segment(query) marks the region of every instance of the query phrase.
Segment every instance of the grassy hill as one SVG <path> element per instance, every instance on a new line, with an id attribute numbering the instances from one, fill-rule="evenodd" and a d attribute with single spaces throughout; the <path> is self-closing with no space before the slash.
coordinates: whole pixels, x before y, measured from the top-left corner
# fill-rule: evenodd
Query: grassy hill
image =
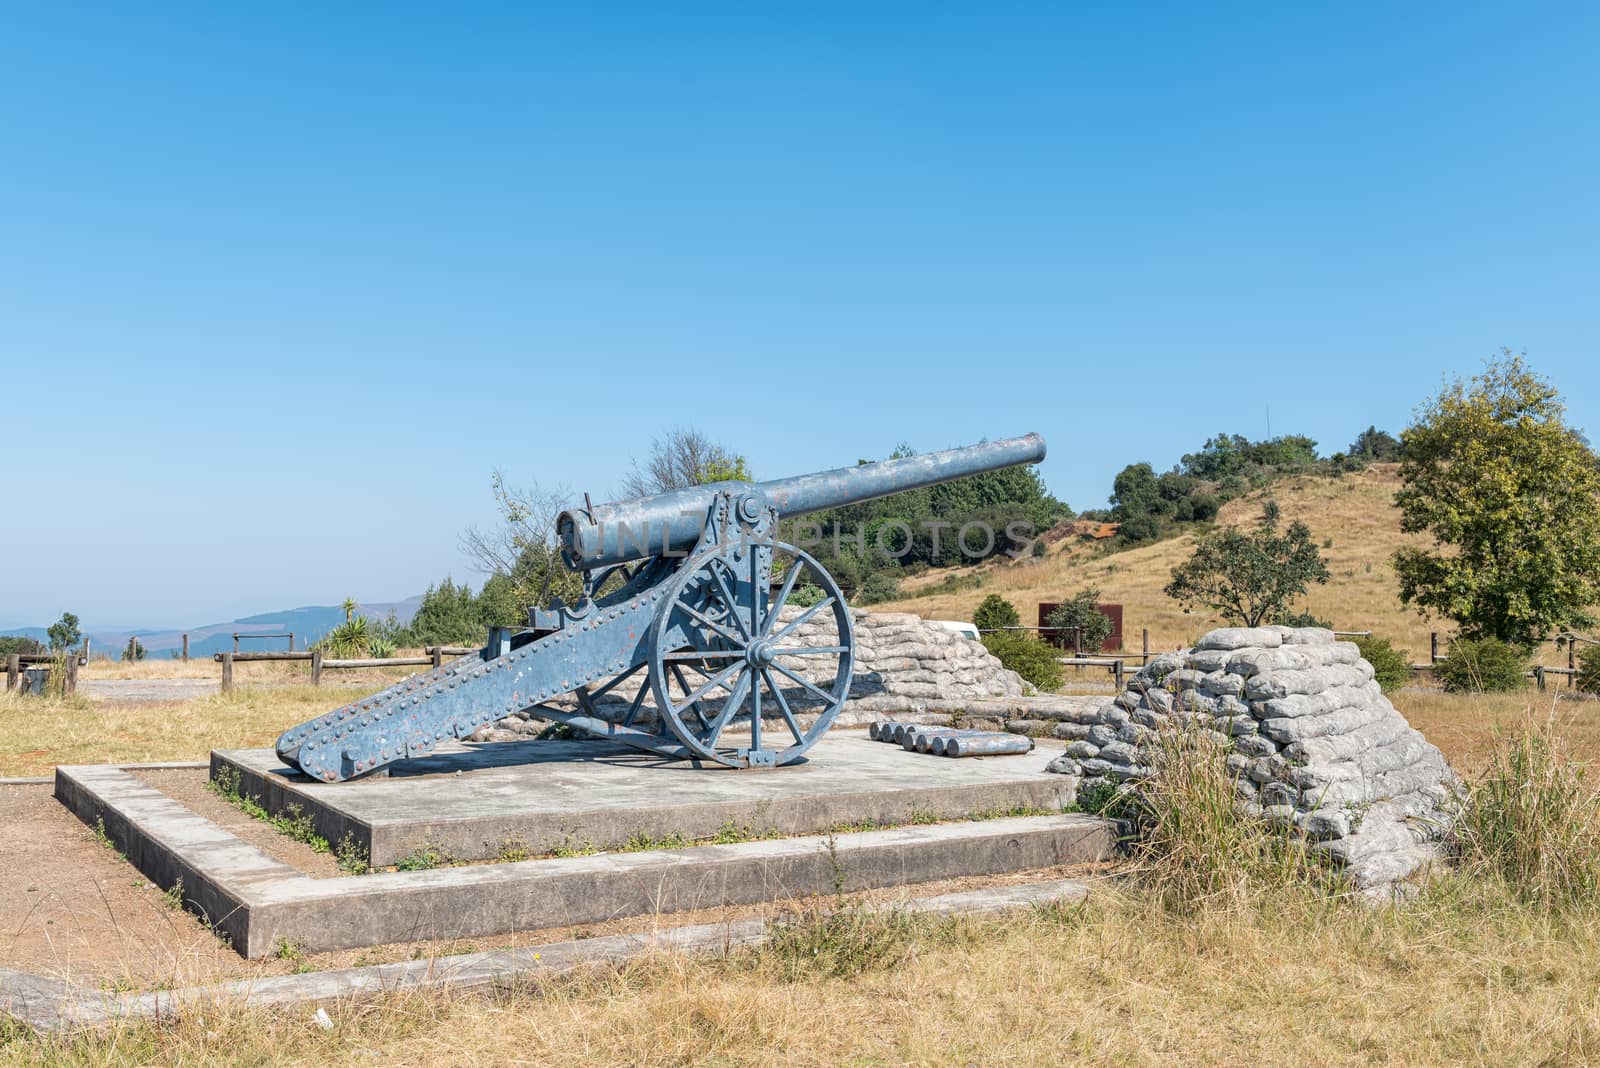
<path id="1" fill-rule="evenodd" d="M 1162 593 L 1173 568 L 1189 556 L 1199 535 L 1191 533 L 1146 546 L 1117 552 L 1075 538 L 1053 546 L 1045 557 L 993 562 L 973 568 L 938 570 L 903 582 L 904 598 L 877 607 L 887 610 L 910 611 L 928 618 L 969 620 L 979 601 L 993 591 L 1016 603 L 1026 625 L 1035 622 L 1040 601 L 1059 601 L 1088 585 L 1099 588 L 1103 601 L 1124 605 L 1124 636 L 1129 648 L 1138 649 L 1141 628 L 1150 628 L 1152 649 L 1180 648 L 1220 622 L 1200 612 L 1189 614 Z M 1453 628 L 1446 621 L 1429 621 L 1400 605 L 1396 578 L 1388 561 L 1395 548 L 1406 542 L 1392 497 L 1399 485 L 1398 465 L 1388 464 L 1340 477 L 1310 476 L 1283 478 L 1272 487 L 1286 522 L 1299 518 L 1309 526 L 1332 574 L 1328 585 L 1313 588 L 1305 607 L 1344 630 L 1370 630 L 1393 641 L 1417 662 L 1427 660 L 1430 629 L 1445 634 Z M 1260 493 L 1227 503 L 1217 518 L 1220 525 L 1252 524 L 1260 513 Z M 979 584 L 966 588 L 951 588 L 971 581 Z"/>

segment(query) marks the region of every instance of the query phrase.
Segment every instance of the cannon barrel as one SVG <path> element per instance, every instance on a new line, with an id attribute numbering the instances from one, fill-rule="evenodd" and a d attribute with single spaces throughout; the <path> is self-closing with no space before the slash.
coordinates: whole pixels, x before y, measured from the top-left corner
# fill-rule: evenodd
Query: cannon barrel
<path id="1" fill-rule="evenodd" d="M 847 505 L 1010 466 L 1037 463 L 1045 457 L 1045 441 L 1035 432 L 1020 437 L 758 483 L 720 482 L 562 512 L 556 523 L 565 563 L 574 570 L 601 568 L 658 555 L 689 552 L 699 541 L 711 503 L 719 492 L 742 490 L 758 494 L 784 518 Z"/>

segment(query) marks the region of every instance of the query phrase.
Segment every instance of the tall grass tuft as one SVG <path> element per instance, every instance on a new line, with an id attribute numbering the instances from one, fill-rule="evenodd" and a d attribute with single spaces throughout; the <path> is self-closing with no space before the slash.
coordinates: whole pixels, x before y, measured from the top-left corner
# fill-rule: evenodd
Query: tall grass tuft
<path id="1" fill-rule="evenodd" d="M 1142 881 L 1167 907 L 1182 911 L 1254 910 L 1265 894 L 1299 890 L 1336 895 L 1347 888 L 1336 871 L 1309 854 L 1293 829 L 1247 811 L 1235 786 L 1237 777 L 1225 764 L 1229 747 L 1195 726 L 1162 726 L 1145 748 L 1150 755 L 1150 774 L 1125 793 L 1116 813 L 1132 821 L 1136 835 L 1130 849 Z"/>
<path id="2" fill-rule="evenodd" d="M 1552 716 L 1539 720 L 1529 714 L 1519 728 L 1496 738 L 1486 769 L 1466 794 L 1454 835 L 1456 857 L 1469 871 L 1501 882 L 1512 896 L 1525 903 L 1551 907 L 1600 902 L 1600 794 L 1587 776 L 1585 766 L 1573 760 Z"/>

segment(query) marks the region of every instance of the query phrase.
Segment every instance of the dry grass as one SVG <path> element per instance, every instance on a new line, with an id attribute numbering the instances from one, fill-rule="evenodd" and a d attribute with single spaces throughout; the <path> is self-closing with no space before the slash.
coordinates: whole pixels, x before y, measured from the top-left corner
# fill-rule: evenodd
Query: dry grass
<path id="1" fill-rule="evenodd" d="M 86 698 L 54 699 L 0 695 L 0 777 L 46 775 L 57 764 L 191 760 L 204 759 L 212 748 L 269 746 L 278 734 L 289 727 L 372 691 L 376 686 L 348 687 L 323 685 L 247 689 L 179 702 L 124 704 L 92 701 Z"/>
<path id="2" fill-rule="evenodd" d="M 131 1025 L 105 1036 L 56 1043 L 20 1038 L 0 1050 L 0 1064 L 380 1064 L 441 1066 L 492 1064 L 1137 1064 L 1578 1064 L 1600 1057 L 1600 987 L 1592 973 L 1600 932 L 1592 918 L 1537 913 L 1446 889 L 1403 910 L 1347 906 L 1217 913 L 1201 923 L 1111 890 L 1085 906 L 996 921 L 896 925 L 898 930 L 853 931 L 813 966 L 791 948 L 717 961 L 664 956 L 620 969 L 484 996 L 396 996 L 374 1005 L 333 1010 L 334 1029 L 316 1029 L 305 1010 L 271 1013 L 222 1007 L 163 1026 Z"/>
<path id="3" fill-rule="evenodd" d="M 1528 718 L 1552 719 L 1576 759 L 1600 764 L 1600 704 L 1591 699 L 1575 699 L 1530 690 L 1519 693 L 1470 695 L 1407 689 L 1389 695 L 1393 704 L 1418 731 L 1439 748 L 1462 776 L 1474 777 L 1488 765 L 1498 738 L 1520 728 Z"/>
<path id="4" fill-rule="evenodd" d="M 1395 549 L 1409 541 L 1425 542 L 1401 534 L 1393 494 L 1400 484 L 1397 465 L 1379 465 L 1338 478 L 1304 476 L 1282 480 L 1273 489 L 1285 521 L 1304 520 L 1319 548 L 1329 538 L 1332 546 L 1320 549 L 1332 575 L 1329 585 L 1313 588 L 1304 607 L 1343 630 L 1370 630 L 1393 641 L 1415 664 L 1428 660 L 1430 630 L 1446 635 L 1454 629 L 1448 621 L 1430 621 L 1399 604 L 1397 580 L 1388 561 Z M 1124 605 L 1124 641 L 1131 650 L 1139 647 L 1141 628 L 1149 627 L 1153 651 L 1183 647 L 1220 622 L 1202 613 L 1187 613 L 1162 592 L 1173 569 L 1192 554 L 1198 534 L 1189 533 L 1155 544 L 1115 553 L 1076 539 L 1059 544 L 1045 558 L 997 562 L 955 573 L 983 575 L 981 588 L 904 598 L 878 607 L 936 618 L 969 620 L 984 595 L 997 592 L 1016 603 L 1025 625 L 1035 623 L 1040 602 L 1058 601 L 1087 586 L 1098 587 L 1105 601 Z M 1223 525 L 1253 525 L 1261 510 L 1260 494 L 1227 503 L 1217 519 Z M 907 592 L 938 585 L 953 573 L 942 569 L 905 582 Z M 1548 665 L 1565 664 L 1565 654 L 1548 645 L 1541 647 L 1541 659 Z"/>

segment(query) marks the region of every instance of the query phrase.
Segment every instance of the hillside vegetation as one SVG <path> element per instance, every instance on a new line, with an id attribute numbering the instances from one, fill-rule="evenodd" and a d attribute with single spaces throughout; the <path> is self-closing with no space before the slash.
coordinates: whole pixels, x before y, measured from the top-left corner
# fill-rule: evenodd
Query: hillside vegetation
<path id="1" fill-rule="evenodd" d="M 991 561 L 974 568 L 946 569 L 905 580 L 903 597 L 875 608 L 911 612 L 930 618 L 970 620 L 978 603 L 989 593 L 998 593 L 1015 603 L 1026 625 L 1035 624 L 1040 602 L 1062 600 L 1088 585 L 1099 589 L 1102 601 L 1124 605 L 1124 643 L 1137 651 L 1141 629 L 1149 627 L 1152 649 L 1179 648 L 1220 623 L 1214 616 L 1186 612 L 1162 592 L 1174 568 L 1192 553 L 1202 528 L 1194 528 L 1167 540 L 1120 551 L 1074 538 L 1052 545 L 1044 557 Z M 1393 495 L 1400 485 L 1397 464 L 1375 464 L 1364 470 L 1340 475 L 1309 475 L 1280 478 L 1271 488 L 1285 521 L 1303 520 L 1310 528 L 1333 577 L 1326 586 L 1313 587 L 1304 608 L 1344 630 L 1368 630 L 1392 640 L 1416 662 L 1427 660 L 1430 630 L 1439 630 L 1442 639 L 1454 629 L 1448 621 L 1429 621 L 1401 605 L 1390 557 L 1398 546 L 1421 541 L 1401 533 Z M 1247 525 L 1259 518 L 1263 493 L 1257 491 L 1227 503 L 1217 515 L 1218 525 Z"/>

